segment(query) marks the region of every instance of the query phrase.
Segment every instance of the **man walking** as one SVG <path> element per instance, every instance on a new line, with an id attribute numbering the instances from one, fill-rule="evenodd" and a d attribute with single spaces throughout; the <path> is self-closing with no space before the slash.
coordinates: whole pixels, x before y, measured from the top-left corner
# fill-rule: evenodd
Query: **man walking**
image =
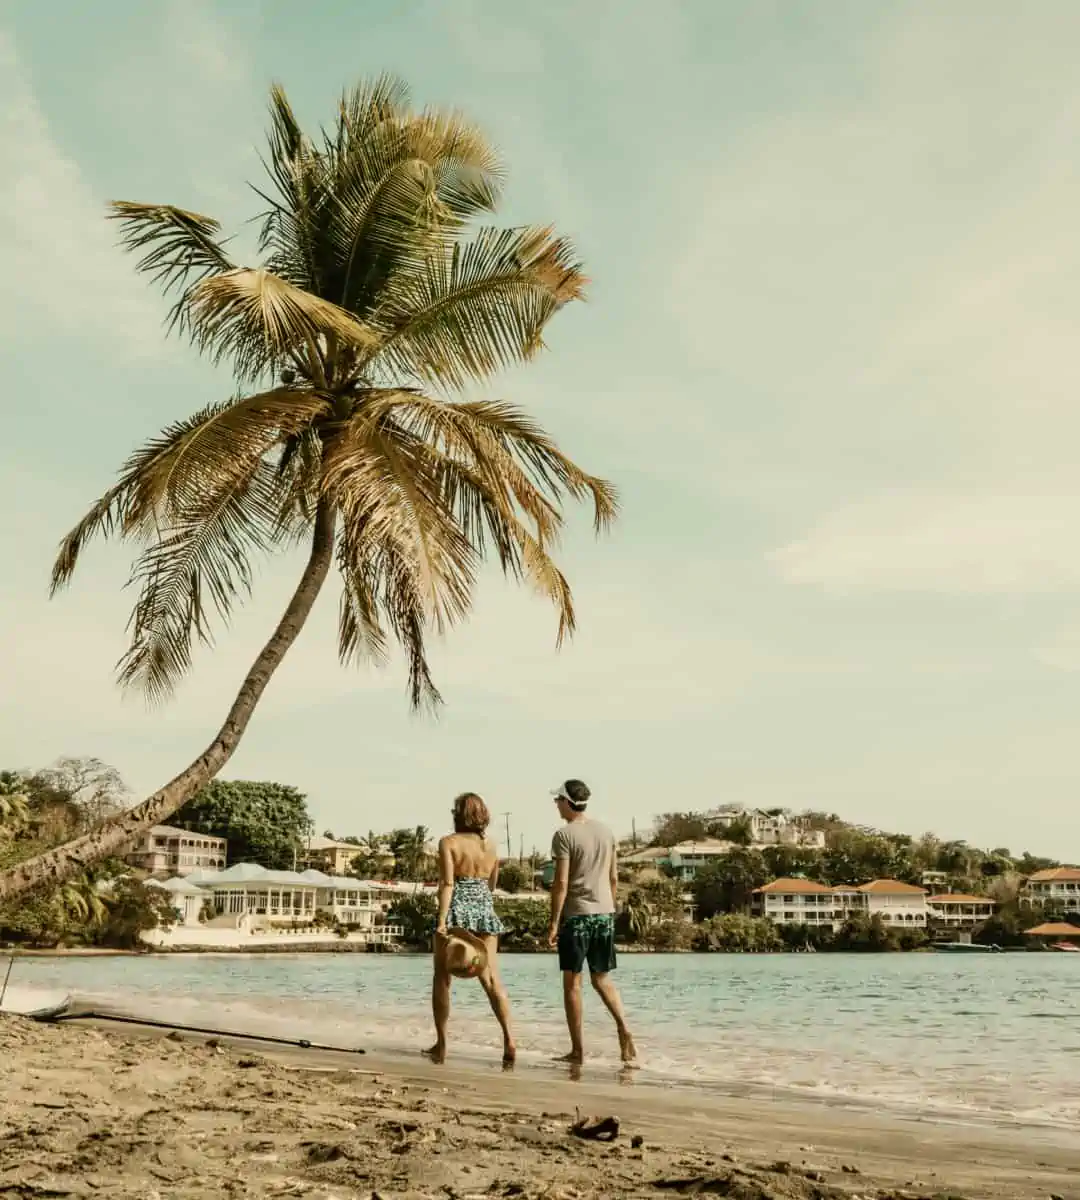
<path id="1" fill-rule="evenodd" d="M 581 780 L 568 780 L 552 792 L 564 826 L 555 833 L 551 849 L 556 871 L 551 891 L 551 921 L 548 939 L 549 945 L 558 947 L 559 963 L 562 972 L 565 1010 L 572 1050 L 561 1061 L 580 1065 L 584 1060 L 581 980 L 587 962 L 592 985 L 615 1021 L 623 1063 L 632 1064 L 636 1057 L 634 1042 L 626 1024 L 621 999 L 610 974 L 616 967 L 614 916 L 617 887 L 617 864 L 615 838 L 606 826 L 587 817 L 590 790 Z"/>

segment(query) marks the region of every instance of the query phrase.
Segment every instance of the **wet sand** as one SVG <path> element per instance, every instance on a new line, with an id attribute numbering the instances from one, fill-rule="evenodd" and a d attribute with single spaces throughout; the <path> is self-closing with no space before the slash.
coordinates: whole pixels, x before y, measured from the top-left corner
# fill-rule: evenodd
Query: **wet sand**
<path id="1" fill-rule="evenodd" d="M 1080 1199 L 1080 1131 L 951 1125 L 789 1100 L 735 1097 L 622 1082 L 609 1072 L 586 1073 L 578 1083 L 556 1072 L 522 1068 L 512 1073 L 467 1066 L 434 1067 L 421 1059 L 381 1058 L 164 1035 L 130 1026 L 46 1025 L 0 1015 L 0 1197 L 91 1196 L 161 1200 L 292 1196 L 320 1200 L 372 1197 L 634 1197 L 710 1194 L 745 1200 L 839 1200 L 929 1197 L 974 1200 Z M 610 1145 L 578 1140 L 568 1131 L 576 1111 L 620 1117 L 621 1135 Z"/>

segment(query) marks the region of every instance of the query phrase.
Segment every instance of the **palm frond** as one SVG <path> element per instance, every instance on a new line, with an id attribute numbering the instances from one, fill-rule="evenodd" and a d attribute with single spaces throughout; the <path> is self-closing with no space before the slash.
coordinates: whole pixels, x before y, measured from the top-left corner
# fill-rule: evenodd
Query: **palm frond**
<path id="1" fill-rule="evenodd" d="M 227 623 L 236 600 L 249 594 L 252 580 L 251 559 L 254 553 L 267 550 L 276 540 L 282 500 L 281 478 L 273 465 L 249 454 L 237 456 L 204 478 L 200 491 L 186 494 L 175 507 L 170 521 L 139 559 L 130 580 L 141 588 L 129 625 L 132 643 L 120 663 L 119 676 L 124 687 L 138 686 L 152 702 L 166 698 L 190 666 L 193 640 L 212 643 L 208 607 L 211 603 L 221 619 Z"/>
<path id="2" fill-rule="evenodd" d="M 121 243 L 128 251 L 143 255 L 136 263 L 137 270 L 150 275 L 167 296 L 177 289 L 182 293 L 170 311 L 168 322 L 170 328 L 183 318 L 184 296 L 192 285 L 211 275 L 233 269 L 233 264 L 225 252 L 226 242 L 219 240 L 220 224 L 212 218 L 173 206 L 114 201 L 110 205 L 109 217 L 122 225 Z"/>
<path id="3" fill-rule="evenodd" d="M 378 301 L 387 280 L 397 272 L 417 272 L 431 254 L 440 253 L 473 214 L 494 209 L 501 185 L 501 167 L 496 153 L 478 129 L 457 114 L 429 111 L 415 116 L 387 94 L 366 93 L 342 108 L 336 140 L 327 147 L 335 206 L 332 228 L 339 262 L 335 264 L 335 294 L 343 306 L 365 318 Z"/>
<path id="4" fill-rule="evenodd" d="M 376 343 L 373 333 L 340 307 L 292 284 L 267 270 L 242 268 L 208 278 L 190 290 L 187 305 L 191 331 L 197 345 L 216 363 L 228 358 L 240 379 L 254 380 L 298 361 L 314 384 L 323 386 L 321 356 L 327 338 L 367 351 Z"/>
<path id="5" fill-rule="evenodd" d="M 61 543 L 51 576 L 53 594 L 70 580 L 84 546 L 94 536 L 154 537 L 161 519 L 168 523 L 189 501 L 196 500 L 208 481 L 224 472 L 227 478 L 235 461 L 253 462 L 289 436 L 297 435 L 330 410 L 322 396 L 306 390 L 276 389 L 250 397 L 210 406 L 191 417 L 175 423 L 129 458 L 122 470 L 120 480 L 101 497 Z"/>
<path id="6" fill-rule="evenodd" d="M 326 164 L 300 127 L 283 88 L 276 83 L 271 90 L 269 148 L 269 160 L 263 162 L 273 188 L 270 194 L 254 189 L 269 206 L 262 216 L 259 244 L 260 251 L 269 252 L 268 268 L 295 286 L 324 295 L 318 232 L 324 224 L 327 199 Z"/>
<path id="7" fill-rule="evenodd" d="M 321 486 L 325 494 L 335 497 L 345 526 L 355 527 L 358 547 L 382 544 L 391 547 L 401 570 L 408 571 L 425 615 L 439 632 L 466 614 L 469 606 L 477 562 L 474 549 L 442 500 L 437 481 L 421 448 L 399 442 L 393 436 L 393 430 L 361 411 L 346 423 L 325 456 Z"/>
<path id="8" fill-rule="evenodd" d="M 597 533 L 606 529 L 618 514 L 618 495 L 611 483 L 586 473 L 560 451 L 554 440 L 522 411 L 504 402 L 486 401 L 455 403 L 429 397 L 410 389 L 374 390 L 367 402 L 373 414 L 386 413 L 424 444 L 445 449 L 448 454 L 468 460 L 495 485 L 508 488 L 513 498 L 536 523 L 540 538 L 556 533 L 562 521 L 558 505 L 564 492 L 576 499 L 591 498 Z"/>
<path id="9" fill-rule="evenodd" d="M 363 655 L 378 662 L 384 659 L 388 641 L 384 621 L 405 655 L 410 703 L 413 708 L 434 710 L 441 702 L 441 696 L 432 678 L 426 652 L 428 615 L 413 565 L 391 542 L 378 543 L 364 536 L 363 526 L 345 521 L 343 526 L 339 549 L 339 564 L 345 583 L 340 609 L 339 646 L 342 662 L 346 663 Z"/>
<path id="10" fill-rule="evenodd" d="M 393 278 L 387 285 L 385 299 L 370 321 L 384 336 L 373 363 L 422 381 L 458 388 L 470 380 L 483 380 L 500 368 L 531 358 L 542 346 L 542 328 L 562 305 L 583 296 L 585 280 L 572 245 L 547 229 L 528 228 L 503 230 L 485 229 L 469 242 L 452 244 L 445 252 L 429 257 L 422 270 Z"/>

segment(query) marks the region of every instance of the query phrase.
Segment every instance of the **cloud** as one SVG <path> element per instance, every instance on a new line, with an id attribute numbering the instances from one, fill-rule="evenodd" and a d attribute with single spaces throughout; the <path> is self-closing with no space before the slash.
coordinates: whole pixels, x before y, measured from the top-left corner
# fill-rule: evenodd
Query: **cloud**
<path id="1" fill-rule="evenodd" d="M 1076 552 L 1080 530 L 1080 495 L 985 495 L 954 496 L 911 493 L 881 496 L 840 510 L 823 519 L 804 537 L 769 553 L 766 557 L 780 577 L 789 583 L 817 585 L 833 591 L 916 591 L 950 593 L 1023 593 L 1080 589 L 1080 557 Z"/>
<path id="2" fill-rule="evenodd" d="M 0 176 L 0 271 L 9 282 L 1 307 L 3 324 L 11 338 L 31 336 L 97 338 L 106 335 L 123 353 L 141 355 L 160 352 L 162 340 L 156 312 L 147 303 L 144 287 L 115 248 L 113 231 L 104 219 L 104 202 L 88 184 L 75 160 L 57 143 L 10 34 L 0 29 L 0 160 L 5 164 Z"/>

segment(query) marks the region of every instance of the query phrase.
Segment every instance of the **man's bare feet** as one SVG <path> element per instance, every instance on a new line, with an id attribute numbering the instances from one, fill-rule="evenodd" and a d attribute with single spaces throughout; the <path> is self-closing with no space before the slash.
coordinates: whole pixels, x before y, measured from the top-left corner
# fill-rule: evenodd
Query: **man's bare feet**
<path id="1" fill-rule="evenodd" d="M 637 1056 L 636 1047 L 632 1035 L 627 1031 L 621 1031 L 619 1034 L 620 1050 L 621 1060 L 625 1066 L 637 1066 Z"/>
<path id="2" fill-rule="evenodd" d="M 437 1065 L 441 1065 L 445 1062 L 446 1056 L 446 1047 L 444 1043 L 436 1043 L 435 1045 L 421 1052 L 424 1056 Z"/>
<path id="3" fill-rule="evenodd" d="M 516 1045 L 511 1041 L 504 1044 L 502 1063 L 504 1067 L 508 1069 L 513 1067 L 516 1061 Z"/>
<path id="4" fill-rule="evenodd" d="M 583 1062 L 583 1054 L 578 1051 L 572 1051 L 564 1056 L 556 1056 L 554 1059 L 555 1062 L 581 1066 Z"/>

